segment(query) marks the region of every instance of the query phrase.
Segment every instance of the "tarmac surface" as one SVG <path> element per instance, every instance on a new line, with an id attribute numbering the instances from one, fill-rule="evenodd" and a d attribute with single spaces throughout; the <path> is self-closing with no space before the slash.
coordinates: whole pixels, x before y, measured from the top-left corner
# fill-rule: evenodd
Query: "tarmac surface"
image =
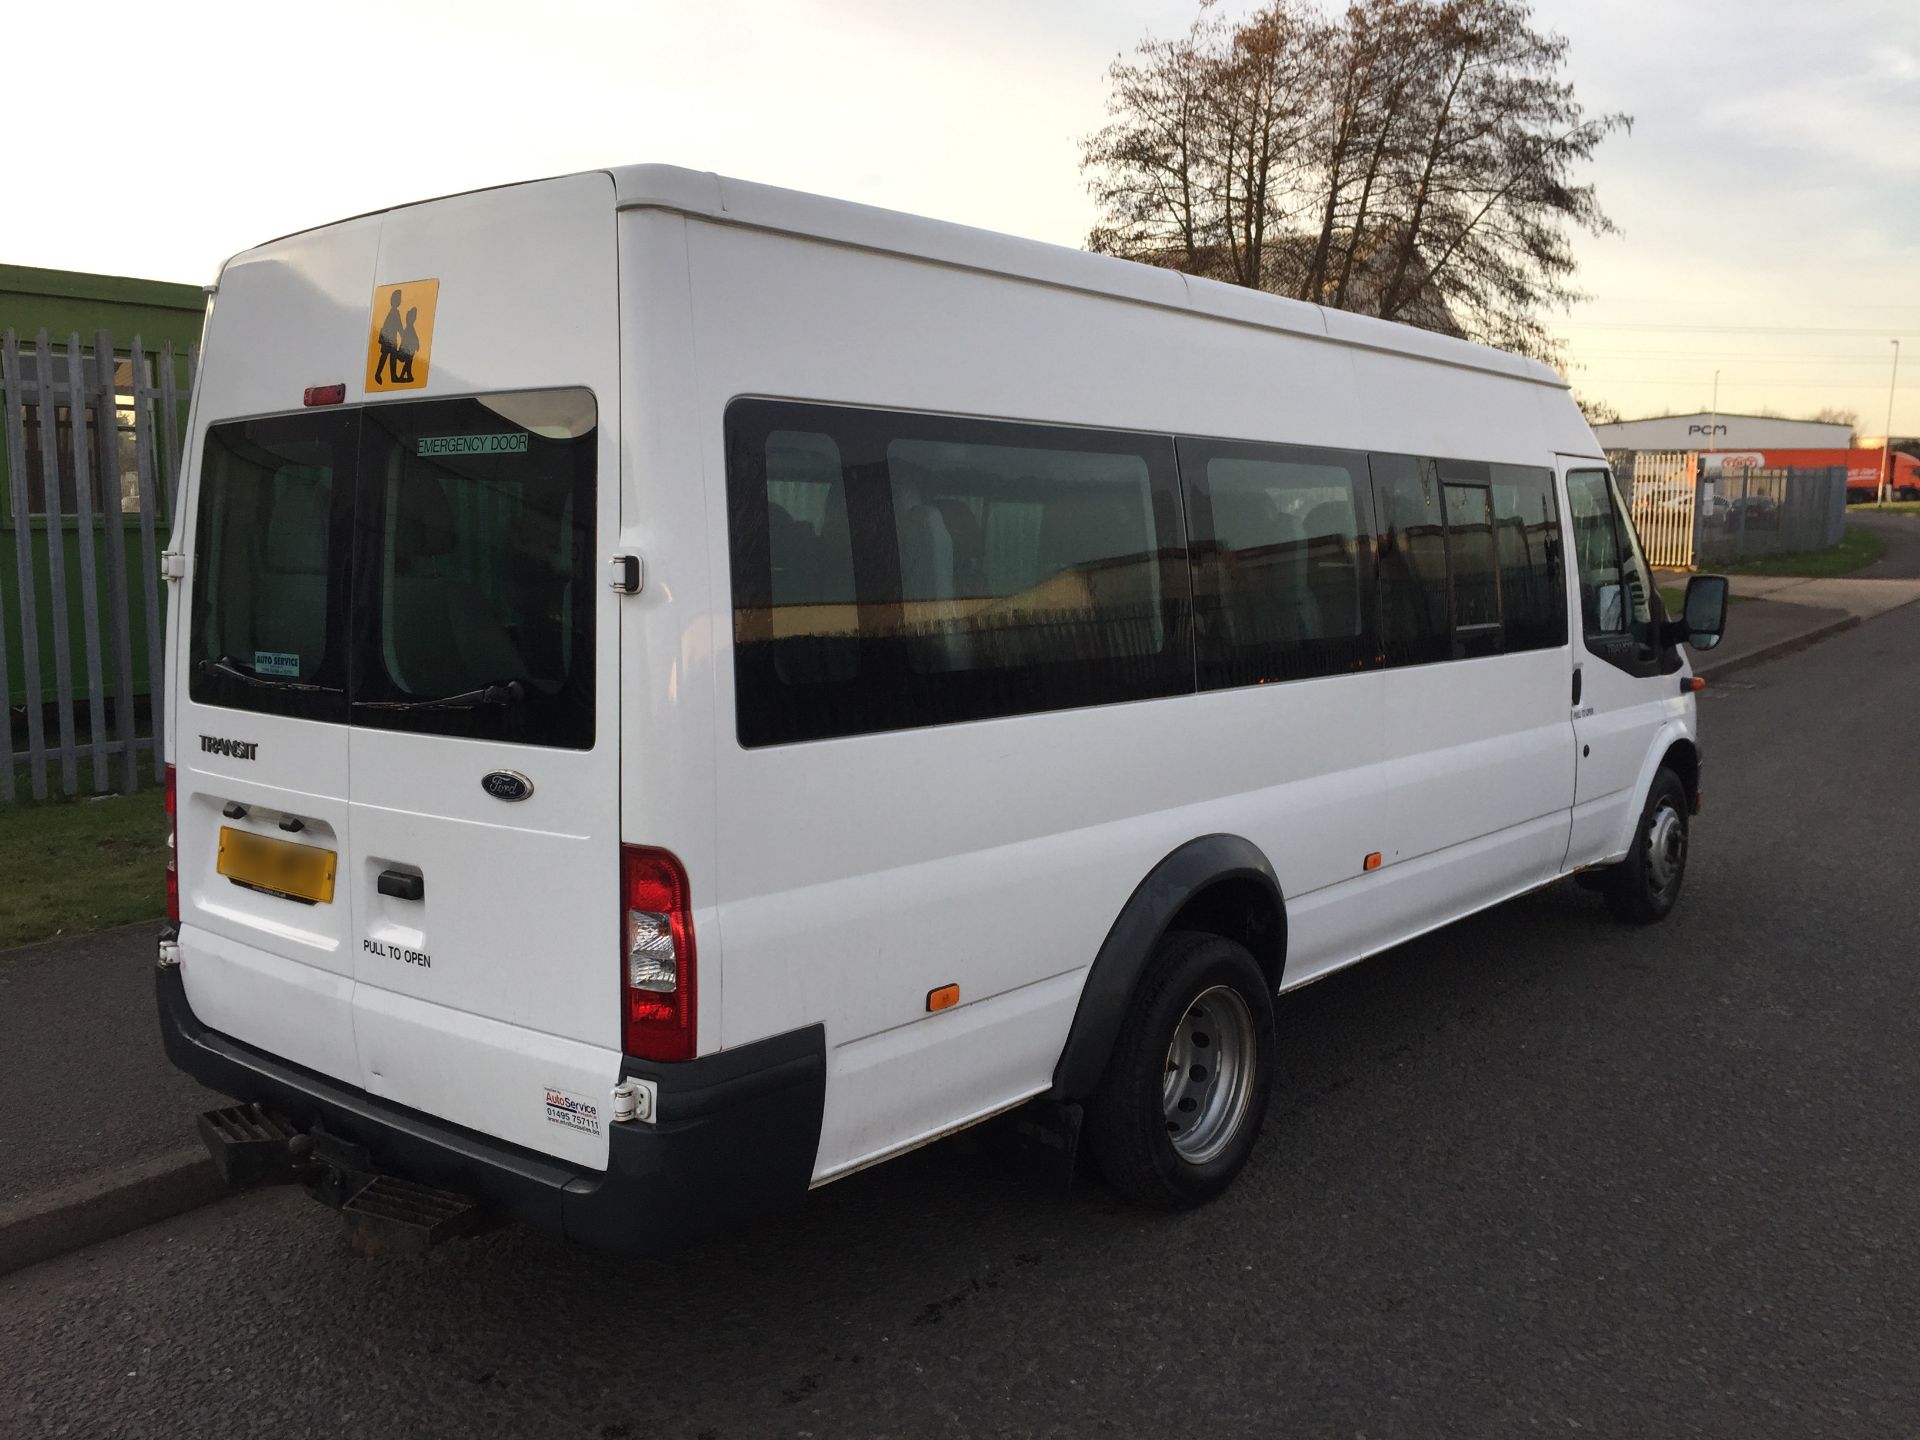
<path id="1" fill-rule="evenodd" d="M 118 1165 L 160 1158 L 186 1147 L 199 1148 L 191 1122 L 198 1111 L 222 1102 L 167 1063 L 160 1047 L 153 984 L 158 922 L 146 922 L 0 954 L 0 1023 L 4 1024 L 7 1105 L 0 1107 L 0 1206 L 91 1178 L 108 1156 Z"/>
<path id="2" fill-rule="evenodd" d="M 1864 525 L 1879 534 L 1885 547 L 1882 557 L 1856 573 L 1859 579 L 1920 579 L 1920 514 L 1900 512 L 1877 512 L 1855 508 L 1848 511 L 1848 523 Z"/>
<path id="3" fill-rule="evenodd" d="M 348 1255 L 334 1216 L 287 1190 L 225 1201 L 0 1279 L 0 1430 L 9 1435 L 576 1435 L 593 1437 L 925 1435 L 1912 1436 L 1920 1425 L 1920 1017 L 1913 715 L 1920 714 L 1920 606 L 1909 606 L 1710 686 L 1701 696 L 1706 798 L 1680 908 L 1654 929 L 1622 927 L 1587 893 L 1566 884 L 1466 921 L 1281 1000 L 1279 1087 L 1260 1150 L 1237 1186 L 1213 1206 L 1178 1218 L 1145 1214 L 964 1137 L 820 1190 L 791 1216 L 656 1262 L 615 1261 L 512 1229 L 406 1260 Z"/>

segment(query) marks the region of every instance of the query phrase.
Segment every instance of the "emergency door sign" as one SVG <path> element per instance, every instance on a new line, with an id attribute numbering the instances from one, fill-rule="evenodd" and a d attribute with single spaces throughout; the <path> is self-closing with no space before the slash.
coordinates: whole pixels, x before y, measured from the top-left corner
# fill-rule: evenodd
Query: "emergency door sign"
<path id="1" fill-rule="evenodd" d="M 427 383 L 438 287 L 437 278 L 389 283 L 377 287 L 373 296 L 365 388 L 370 393 L 423 389 Z"/>

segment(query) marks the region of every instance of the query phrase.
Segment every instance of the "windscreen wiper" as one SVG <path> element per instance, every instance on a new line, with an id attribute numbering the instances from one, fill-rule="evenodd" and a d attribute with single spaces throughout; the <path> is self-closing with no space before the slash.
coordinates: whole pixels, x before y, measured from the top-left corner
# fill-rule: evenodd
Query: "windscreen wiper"
<path id="1" fill-rule="evenodd" d="M 405 701 L 355 701 L 356 708 L 386 711 L 409 711 L 462 708 L 474 708 L 484 705 L 503 705 L 519 703 L 526 695 L 526 688 L 518 679 L 486 685 L 463 693 L 428 699 Z"/>
<path id="2" fill-rule="evenodd" d="M 257 687 L 299 692 L 340 694 L 340 688 L 285 678 L 262 676 L 227 656 L 223 655 L 215 659 L 202 659 L 198 666 L 201 673 L 223 675 Z"/>

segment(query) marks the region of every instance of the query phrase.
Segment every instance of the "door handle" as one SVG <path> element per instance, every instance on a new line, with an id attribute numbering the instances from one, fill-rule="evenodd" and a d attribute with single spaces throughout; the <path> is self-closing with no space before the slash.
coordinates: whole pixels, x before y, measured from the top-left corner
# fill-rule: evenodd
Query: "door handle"
<path id="1" fill-rule="evenodd" d="M 388 869 L 381 872 L 377 880 L 378 893 L 405 900 L 418 901 L 424 898 L 424 879 L 422 875 Z"/>
<path id="2" fill-rule="evenodd" d="M 1571 703 L 1576 706 L 1580 703 L 1583 683 L 1582 678 L 1582 669 L 1576 665 L 1572 673 L 1571 693 Z"/>

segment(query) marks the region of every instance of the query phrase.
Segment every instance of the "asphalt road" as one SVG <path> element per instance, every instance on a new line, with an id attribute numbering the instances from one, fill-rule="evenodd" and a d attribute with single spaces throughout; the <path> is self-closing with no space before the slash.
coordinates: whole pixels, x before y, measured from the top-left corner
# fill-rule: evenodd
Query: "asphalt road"
<path id="1" fill-rule="evenodd" d="M 1865 525 L 1879 534 L 1885 546 L 1883 557 L 1857 572 L 1857 578 L 1884 579 L 1893 578 L 1920 579 L 1920 515 L 1901 512 L 1878 512 L 1851 508 L 1848 513 L 1848 523 Z"/>
<path id="2" fill-rule="evenodd" d="M 1624 929 L 1572 886 L 1514 903 L 1291 996 L 1281 1004 L 1282 1086 L 1260 1152 L 1235 1191 L 1205 1211 L 1171 1220 L 1126 1210 L 1090 1183 L 1070 1190 L 976 1142 L 951 1142 L 820 1191 L 793 1216 L 655 1264 L 615 1262 L 507 1231 L 411 1260 L 351 1258 L 330 1215 L 287 1191 L 237 1199 L 0 1281 L 0 1430 L 8 1434 L 569 1435 L 593 1437 L 954 1435 L 1913 1436 L 1920 1428 L 1920 905 L 1915 899 L 1914 716 L 1920 713 L 1920 605 L 1706 690 L 1707 802 L 1681 907 L 1661 928 Z"/>

